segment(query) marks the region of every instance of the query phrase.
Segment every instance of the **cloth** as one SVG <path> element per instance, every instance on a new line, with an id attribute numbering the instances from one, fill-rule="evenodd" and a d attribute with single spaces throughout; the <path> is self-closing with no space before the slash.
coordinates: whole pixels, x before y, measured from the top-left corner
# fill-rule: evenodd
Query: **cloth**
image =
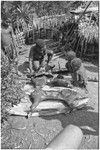
<path id="1" fill-rule="evenodd" d="M 11 44 L 9 45 L 4 48 L 5 54 L 7 54 L 7 55 L 9 59 L 13 59 L 14 57 L 14 52 L 13 48 L 14 50 L 14 46 L 15 45 Z"/>

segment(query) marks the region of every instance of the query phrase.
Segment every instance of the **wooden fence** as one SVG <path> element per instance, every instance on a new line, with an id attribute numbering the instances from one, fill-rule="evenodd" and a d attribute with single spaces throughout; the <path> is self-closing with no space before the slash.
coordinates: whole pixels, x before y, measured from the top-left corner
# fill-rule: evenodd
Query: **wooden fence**
<path id="1" fill-rule="evenodd" d="M 23 21 L 22 22 L 22 27 L 23 32 L 21 32 L 18 26 L 15 32 L 15 37 L 14 35 L 17 44 L 15 44 L 19 47 L 25 44 L 26 41 L 25 36 L 26 33 L 26 37 L 29 39 L 29 43 L 31 43 L 31 44 L 35 42 L 36 39 L 40 38 L 47 39 L 52 38 L 52 30 L 55 25 L 56 25 L 60 26 L 63 20 L 65 23 L 65 20 L 69 19 L 67 18 L 69 17 L 64 14 L 60 15 L 46 16 L 39 18 L 35 18 L 33 21 L 33 23 L 32 22 L 28 24 L 27 28 Z M 31 25 L 33 24 L 33 26 Z"/>

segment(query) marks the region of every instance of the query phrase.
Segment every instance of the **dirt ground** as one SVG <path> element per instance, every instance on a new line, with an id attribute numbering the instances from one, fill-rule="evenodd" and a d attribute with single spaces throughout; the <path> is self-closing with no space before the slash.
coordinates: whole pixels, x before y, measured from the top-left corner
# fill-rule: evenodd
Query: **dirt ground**
<path id="1" fill-rule="evenodd" d="M 98 136 L 99 132 L 98 119 L 98 82 L 88 82 L 89 98 L 90 96 L 89 106 L 88 110 L 81 110 L 70 113 L 72 114 L 64 115 L 65 114 L 48 117 L 32 117 L 28 118 L 15 116 L 10 117 L 9 120 L 8 130 L 5 132 L 3 137 L 6 142 L 6 148 L 3 146 L 5 149 L 9 147 L 9 148 L 24 149 L 36 149 L 45 148 L 53 139 L 58 133 L 68 125 L 71 124 L 79 126 L 82 130 L 84 135 L 80 146 L 79 149 L 98 149 Z M 19 73 L 22 75 L 26 73 L 28 65 L 28 55 L 30 47 L 31 46 L 26 46 L 21 49 L 22 52 L 19 56 L 19 65 L 18 70 L 19 68 Z M 89 77 L 98 79 L 98 66 L 93 64 L 89 62 L 84 62 L 84 65 L 86 69 L 87 75 Z M 65 63 L 65 59 L 60 58 L 56 60 L 55 59 L 54 63 L 58 68 L 58 60 L 60 63 L 60 67 L 64 67 Z M 8 132 L 8 137 L 6 133 L 6 132 Z"/>

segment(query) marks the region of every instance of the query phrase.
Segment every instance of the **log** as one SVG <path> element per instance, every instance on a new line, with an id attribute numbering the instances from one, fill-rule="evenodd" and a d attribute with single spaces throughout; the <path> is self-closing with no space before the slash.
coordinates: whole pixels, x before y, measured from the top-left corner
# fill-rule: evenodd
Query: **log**
<path id="1" fill-rule="evenodd" d="M 61 150 L 70 149 L 68 150 L 73 149 L 78 149 L 81 143 L 83 135 L 82 130 L 78 127 L 74 125 L 69 125 L 59 133 L 50 143 L 45 150 Z"/>

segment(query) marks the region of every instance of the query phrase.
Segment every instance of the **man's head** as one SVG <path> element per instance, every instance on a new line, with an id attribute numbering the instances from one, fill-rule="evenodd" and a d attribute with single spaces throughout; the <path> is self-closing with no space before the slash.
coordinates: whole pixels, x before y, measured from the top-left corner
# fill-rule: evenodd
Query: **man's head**
<path id="1" fill-rule="evenodd" d="M 45 52 L 46 50 L 46 45 L 44 41 L 45 40 L 39 39 L 36 41 L 36 47 L 39 49 L 41 49 L 41 52 Z"/>
<path id="2" fill-rule="evenodd" d="M 1 25 L 2 27 L 7 28 L 8 28 L 8 23 L 4 21 L 1 23 Z"/>
<path id="3" fill-rule="evenodd" d="M 44 40 L 40 39 L 39 38 L 36 42 L 36 46 L 41 47 L 39 48 L 44 48 L 46 46 Z"/>
<path id="4" fill-rule="evenodd" d="M 68 61 L 72 61 L 75 57 L 76 59 L 76 53 L 73 51 L 71 50 L 67 52 L 66 54 L 66 58 Z"/>
<path id="5" fill-rule="evenodd" d="M 73 71 L 76 71 L 81 67 L 82 63 L 81 59 L 79 58 L 74 58 L 71 62 L 71 64 Z"/>
<path id="6" fill-rule="evenodd" d="M 62 21 L 62 24 L 64 24 L 64 21 Z"/>

